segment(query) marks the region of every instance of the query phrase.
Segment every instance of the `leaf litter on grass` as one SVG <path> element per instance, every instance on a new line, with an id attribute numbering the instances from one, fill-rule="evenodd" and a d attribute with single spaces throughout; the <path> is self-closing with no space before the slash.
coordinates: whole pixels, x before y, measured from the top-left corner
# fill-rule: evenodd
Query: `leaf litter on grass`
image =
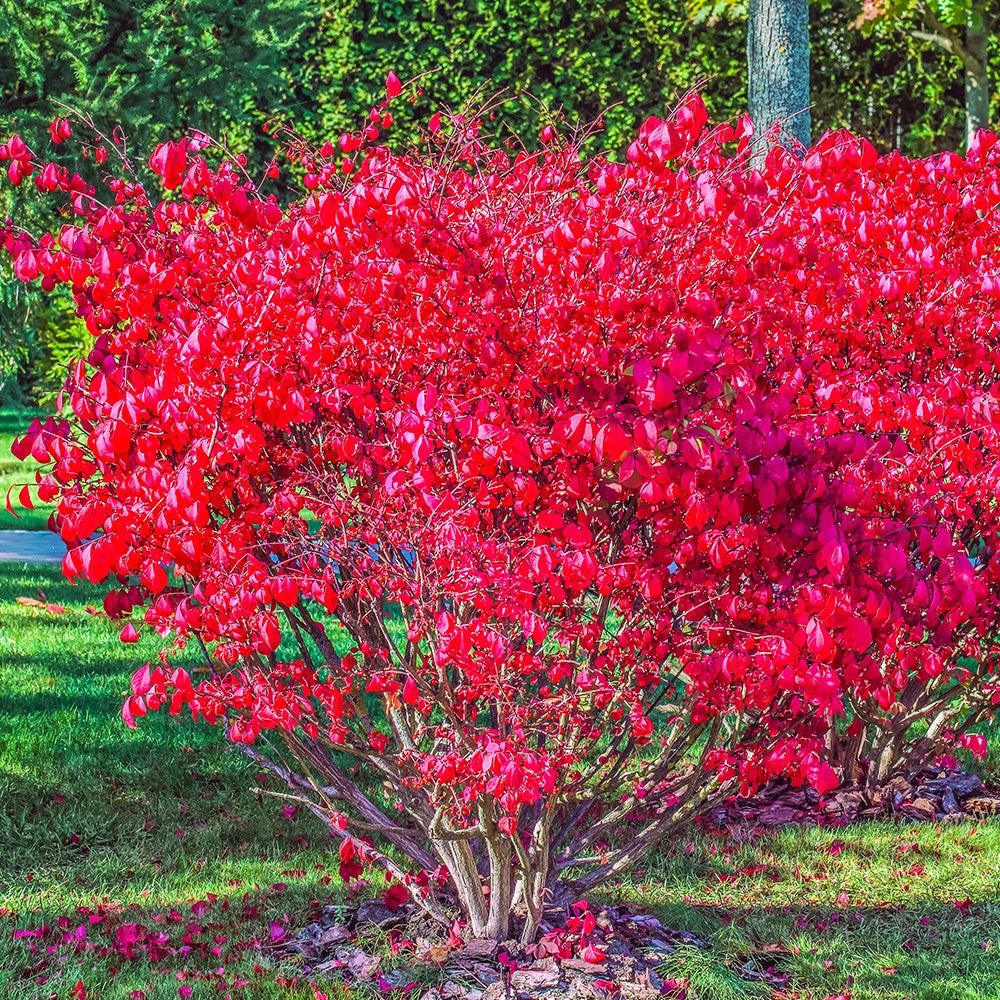
<path id="1" fill-rule="evenodd" d="M 228 746 L 220 732 L 156 719 L 129 733 L 117 716 L 130 674 L 156 651 L 152 642 L 122 647 L 115 627 L 98 613 L 103 595 L 97 588 L 69 586 L 55 570 L 0 566 L 0 894 L 0 994 L 26 999 L 69 996 L 79 981 L 90 998 L 172 1000 L 190 986 L 193 999 L 216 996 L 314 999 L 313 988 L 338 1000 L 360 996 L 328 974 L 305 976 L 296 964 L 264 953 L 277 931 L 291 940 L 343 895 L 329 869 L 329 845 L 318 822 L 248 791 L 268 779 Z M 656 967 L 661 978 L 690 986 L 691 999 L 850 996 L 851 1000 L 991 1000 L 1000 995 L 997 950 L 1000 934 L 1000 825 L 985 819 L 951 824 L 882 822 L 823 829 L 794 827 L 768 834 L 702 834 L 669 846 L 606 895 L 706 940 L 707 949 L 680 949 Z M 15 598 L 31 594 L 67 610 L 56 614 Z M 445 982 L 432 968 L 413 973 L 424 988 Z M 758 976 L 789 977 L 784 985 Z"/>

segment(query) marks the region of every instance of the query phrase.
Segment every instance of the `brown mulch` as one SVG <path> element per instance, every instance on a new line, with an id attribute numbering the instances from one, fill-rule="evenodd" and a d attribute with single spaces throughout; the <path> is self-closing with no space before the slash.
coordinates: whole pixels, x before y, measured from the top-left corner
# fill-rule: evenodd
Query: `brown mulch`
<path id="1" fill-rule="evenodd" d="M 392 911 L 379 900 L 367 900 L 356 906 L 325 907 L 318 918 L 293 937 L 272 946 L 271 954 L 297 964 L 301 975 L 320 974 L 342 978 L 346 982 L 367 983 L 384 991 L 399 990 L 415 1000 L 581 1000 L 611 996 L 638 999 L 666 996 L 684 997 L 684 986 L 663 980 L 656 968 L 679 947 L 704 948 L 704 943 L 690 933 L 665 927 L 656 917 L 617 906 L 594 908 L 595 927 L 586 940 L 594 950 L 589 961 L 578 952 L 564 958 L 547 952 L 547 945 L 575 916 L 570 908 L 548 908 L 540 930 L 539 943 L 526 949 L 515 942 L 477 940 L 454 942 L 410 903 Z M 412 968 L 423 967 L 423 986 L 413 982 Z M 436 969 L 431 986 L 426 971 Z"/>
<path id="2" fill-rule="evenodd" d="M 958 821 L 1000 814 L 1000 789 L 985 786 L 979 776 L 961 771 L 940 771 L 927 768 L 909 777 L 895 776 L 874 792 L 862 787 L 843 787 L 823 797 L 809 786 L 793 787 L 785 781 L 772 781 L 755 796 L 748 798 L 734 797 L 713 809 L 706 819 L 718 830 L 747 826 L 776 827 L 792 824 L 815 825 L 842 825 L 859 820 L 893 818 L 921 821 Z"/>
<path id="3" fill-rule="evenodd" d="M 656 969 L 679 947 L 705 947 L 694 935 L 666 927 L 655 917 L 620 906 L 594 907 L 595 926 L 584 942 L 572 930 L 577 912 L 570 906 L 548 906 L 537 944 L 524 948 L 514 941 L 458 940 L 411 903 L 391 907 L 380 899 L 368 899 L 356 904 L 324 907 L 312 922 L 293 937 L 279 941 L 270 948 L 272 954 L 296 965 L 303 976 L 319 974 L 370 986 L 414 1000 L 578 1000 L 613 997 L 635 1000 L 669 995 L 680 1000 L 688 995 L 685 984 L 665 981 Z M 786 781 L 773 781 L 752 798 L 733 797 L 712 810 L 704 821 L 718 831 L 774 828 L 790 824 L 840 826 L 858 820 L 894 817 L 906 821 L 956 821 L 1000 814 L 1000 789 L 988 787 L 973 773 L 925 769 L 909 777 L 895 776 L 875 792 L 859 787 L 844 787 L 822 796 L 808 786 L 793 787 Z M 785 977 L 769 968 L 764 974 L 752 967 L 745 975 L 781 987 Z M 557 942 L 567 937 L 576 942 L 571 956 Z M 413 969 L 421 969 L 420 984 L 414 978 Z"/>

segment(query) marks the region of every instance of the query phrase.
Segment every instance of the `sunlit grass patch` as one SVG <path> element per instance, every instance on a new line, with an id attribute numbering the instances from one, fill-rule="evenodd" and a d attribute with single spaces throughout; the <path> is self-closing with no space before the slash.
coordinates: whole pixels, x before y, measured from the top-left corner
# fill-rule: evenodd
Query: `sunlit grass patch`
<path id="1" fill-rule="evenodd" d="M 56 570 L 0 566 L 0 996 L 27 1000 L 68 996 L 78 979 L 99 1000 L 126 1000 L 138 989 L 149 999 L 177 1000 L 179 987 L 191 985 L 193 997 L 313 999 L 313 991 L 294 963 L 270 961 L 260 947 L 274 933 L 293 933 L 324 905 L 344 901 L 333 856 L 337 843 L 311 814 L 284 815 L 282 801 L 250 792 L 255 786 L 278 788 L 215 729 L 155 714 L 128 731 L 118 715 L 130 674 L 158 650 L 158 638 L 145 633 L 137 646 L 118 642 L 119 625 L 89 611 L 101 608 L 101 590 L 68 584 Z M 669 925 L 706 940 L 707 949 L 680 949 L 660 966 L 662 976 L 687 981 L 700 1000 L 748 1000 L 848 996 L 853 1000 L 994 1000 L 1000 993 L 1000 824 L 987 821 L 950 824 L 870 824 L 839 828 L 787 828 L 763 837 L 737 832 L 726 838 L 696 834 L 673 841 L 605 895 L 655 913 Z M 144 943 L 125 958 L 114 936 L 124 924 L 166 934 L 173 953 L 152 961 Z M 82 925 L 107 954 L 45 941 L 12 935 L 48 926 L 51 934 L 73 932 Z M 358 1000 L 366 994 L 317 979 L 330 998 Z M 39 590 L 62 614 L 17 603 L 18 595 L 39 599 Z M 435 968 L 413 978 L 437 983 L 444 974 Z"/>
<path id="2" fill-rule="evenodd" d="M 29 457 L 22 462 L 12 455 L 11 446 L 13 440 L 27 429 L 35 417 L 45 417 L 43 413 L 32 410 L 6 407 L 0 409 L 0 529 L 44 530 L 55 505 L 36 503 L 33 510 L 21 507 L 18 501 L 20 486 L 35 483 L 35 473 L 39 466 L 35 460 Z M 14 514 L 6 509 L 8 492 Z M 37 498 L 37 492 L 32 487 L 31 496 L 33 503 Z"/>

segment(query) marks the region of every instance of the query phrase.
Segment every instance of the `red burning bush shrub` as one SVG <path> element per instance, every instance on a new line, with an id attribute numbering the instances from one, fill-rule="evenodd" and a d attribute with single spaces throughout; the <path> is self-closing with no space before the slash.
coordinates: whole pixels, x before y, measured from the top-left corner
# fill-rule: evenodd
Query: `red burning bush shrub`
<path id="1" fill-rule="evenodd" d="M 970 154 L 911 161 L 843 133 L 827 135 L 800 162 L 779 147 L 751 161 L 743 125 L 711 128 L 696 97 L 668 121 L 647 121 L 624 163 L 582 160 L 573 144 L 549 133 L 536 154 L 490 143 L 474 119 L 432 120 L 422 150 L 398 153 L 375 143 L 389 113 L 377 107 L 366 129 L 322 150 L 289 147 L 304 168 L 306 193 L 284 205 L 231 161 L 208 165 L 203 135 L 157 148 L 149 163 L 171 195 L 156 201 L 125 159 L 107 185 L 108 204 L 78 179 L 39 161 L 15 138 L 0 150 L 12 180 L 68 192 L 78 221 L 38 241 L 9 228 L 5 242 L 21 279 L 70 284 L 96 342 L 67 383 L 72 416 L 34 426 L 17 447 L 48 464 L 38 493 L 56 499 L 67 574 L 115 583 L 105 607 L 127 622 L 122 640 L 152 627 L 173 644 L 133 678 L 126 722 L 162 706 L 219 724 L 282 774 L 343 834 L 343 875 L 380 860 L 432 914 L 449 923 L 456 900 L 470 936 L 505 937 L 512 910 L 525 913 L 524 939 L 534 936 L 545 892 L 566 872 L 584 889 L 620 873 L 714 798 L 779 776 L 826 791 L 867 769 L 873 783 L 904 761 L 938 751 L 991 711 L 997 627 L 997 463 L 1000 150 L 986 133 Z M 200 682 L 171 662 L 171 651 L 196 643 L 210 671 Z"/>

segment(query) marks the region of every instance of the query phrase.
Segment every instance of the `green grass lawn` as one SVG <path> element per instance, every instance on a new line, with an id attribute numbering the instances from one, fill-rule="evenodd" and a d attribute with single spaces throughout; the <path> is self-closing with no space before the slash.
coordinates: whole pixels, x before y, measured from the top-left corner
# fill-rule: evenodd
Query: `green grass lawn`
<path id="1" fill-rule="evenodd" d="M 267 960 L 256 946 L 276 928 L 300 928 L 318 906 L 341 899 L 331 851 L 336 845 L 310 815 L 285 818 L 280 801 L 248 791 L 263 779 L 214 729 L 156 716 L 127 731 L 118 715 L 129 675 L 157 649 L 149 637 L 136 647 L 119 644 L 115 625 L 85 609 L 101 603 L 98 589 L 66 585 L 55 569 L 0 569 L 0 997 L 67 998 L 79 979 L 92 999 L 124 1000 L 140 989 L 148 999 L 174 1000 L 187 985 L 198 998 L 314 998 L 310 984 L 295 980 L 296 968 Z M 1000 995 L 1000 824 L 873 825 L 834 829 L 787 829 L 772 836 L 692 837 L 676 842 L 609 892 L 707 940 L 711 948 L 674 955 L 661 972 L 689 979 L 701 1000 L 849 996 L 853 1000 L 991 1000 Z M 147 949 L 123 955 L 137 926 L 144 935 L 163 933 L 169 953 L 149 960 Z M 17 596 L 40 597 L 68 609 L 56 615 L 18 603 Z M 74 946 L 81 925 L 98 949 Z M 332 998 L 349 996 L 327 981 L 318 984 Z M 46 938 L 13 935 L 49 927 Z M 742 978 L 756 973 L 773 976 L 771 982 Z"/>
<path id="2" fill-rule="evenodd" d="M 711 950 L 691 953 L 670 968 L 672 975 L 686 975 L 702 996 L 725 998 L 850 996 L 854 1000 L 932 1000 L 983 1000 L 1000 995 L 1000 826 L 995 823 L 901 826 L 889 823 L 858 825 L 841 829 L 787 828 L 773 835 L 746 840 L 692 839 L 655 858 L 618 890 L 622 898 L 648 906 L 670 925 L 694 931 L 712 941 Z M 739 970 L 765 971 L 770 967 L 790 978 L 782 988 L 740 981 Z"/>
<path id="3" fill-rule="evenodd" d="M 194 997 L 220 996 L 215 987 L 245 979 L 250 986 L 222 989 L 233 996 L 313 997 L 305 987 L 280 984 L 296 970 L 273 969 L 251 942 L 270 939 L 271 924 L 300 925 L 319 901 L 328 902 L 340 892 L 336 876 L 328 886 L 331 839 L 312 816 L 285 818 L 280 801 L 248 792 L 262 781 L 256 770 L 212 728 L 173 722 L 164 712 L 129 732 L 118 713 L 132 671 L 157 651 L 152 638 L 130 648 L 116 640 L 119 626 L 85 611 L 88 604 L 100 607 L 100 590 L 67 585 L 55 569 L 24 570 L 0 565 L 0 983 L 0 996 L 61 997 L 81 978 L 90 995 L 109 1000 L 143 989 L 147 996 L 177 998 L 179 985 L 192 984 Z M 14 930 L 58 925 L 61 916 L 80 925 L 79 907 L 125 909 L 115 920 L 162 929 L 178 947 L 191 924 L 202 927 L 187 958 L 170 957 L 157 965 L 59 948 L 54 956 L 32 953 L 33 938 L 12 939 Z M 47 601 L 67 607 L 65 614 L 51 614 L 16 603 L 17 596 L 38 598 L 40 587 Z M 90 934 L 95 940 L 104 923 L 97 923 Z M 174 909 L 184 922 L 168 919 Z"/>
<path id="4" fill-rule="evenodd" d="M 16 459 L 10 452 L 12 440 L 25 431 L 35 417 L 44 415 L 37 411 L 18 408 L 0 408 L 0 529 L 44 530 L 55 506 L 48 504 L 39 504 L 32 510 L 21 508 L 17 501 L 18 488 L 27 483 L 34 483 L 38 463 L 29 457 L 23 462 Z M 11 500 L 16 516 L 8 511 L 5 505 L 8 491 L 12 486 Z"/>

